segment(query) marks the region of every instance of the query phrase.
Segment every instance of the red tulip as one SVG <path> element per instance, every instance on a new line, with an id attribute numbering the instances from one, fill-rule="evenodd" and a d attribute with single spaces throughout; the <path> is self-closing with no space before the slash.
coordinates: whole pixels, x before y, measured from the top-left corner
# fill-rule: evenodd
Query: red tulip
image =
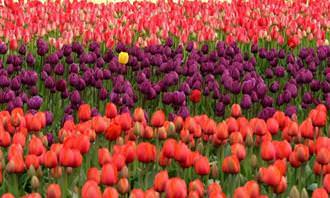
<path id="1" fill-rule="evenodd" d="M 118 174 L 116 166 L 110 163 L 106 163 L 108 164 L 103 165 L 101 173 L 101 183 L 107 185 L 113 185 L 117 183 L 118 179 Z"/>
<path id="2" fill-rule="evenodd" d="M 329 173 L 327 174 L 326 174 L 323 180 L 323 185 L 327 192 L 330 193 L 330 173 Z"/>
<path id="3" fill-rule="evenodd" d="M 198 175 L 208 175 L 210 172 L 210 165 L 207 157 L 201 157 L 195 162 L 194 166 L 195 170 Z"/>
<path id="4" fill-rule="evenodd" d="M 224 158 L 222 165 L 222 171 L 225 173 L 236 174 L 240 172 L 240 164 L 238 159 L 236 155 L 230 155 L 232 156 L 228 156 Z"/>
<path id="5" fill-rule="evenodd" d="M 154 113 L 151 118 L 151 125 L 154 127 L 159 127 L 163 126 L 163 125 L 165 121 L 165 113 L 161 110 L 159 110 L 155 112 Z"/>
<path id="6" fill-rule="evenodd" d="M 264 141 L 261 145 L 261 156 L 263 160 L 268 161 L 274 160 L 276 156 L 276 151 L 274 146 L 272 142 L 270 141 Z"/>
<path id="7" fill-rule="evenodd" d="M 165 191 L 166 195 L 166 198 L 185 198 L 187 195 L 187 187 L 185 181 L 179 178 L 172 178 L 170 179 L 169 179 L 166 185 Z"/>
<path id="8" fill-rule="evenodd" d="M 47 189 L 47 193 L 46 197 L 49 198 L 61 198 L 61 189 L 59 185 L 57 184 L 50 184 Z"/>
<path id="9" fill-rule="evenodd" d="M 111 119 L 116 117 L 117 113 L 117 106 L 116 108 L 115 104 L 111 103 L 107 103 L 106 105 L 105 112 L 106 117 L 111 118 Z"/>
<path id="10" fill-rule="evenodd" d="M 272 165 L 267 168 L 260 168 L 259 170 L 259 174 L 262 182 L 273 187 L 275 187 L 279 185 L 281 181 L 282 176 L 280 170 L 275 166 Z"/>
<path id="11" fill-rule="evenodd" d="M 84 104 L 80 105 L 80 106 L 78 110 L 78 117 L 80 121 L 86 121 L 90 119 L 91 117 L 91 108 L 89 104 Z"/>
<path id="12" fill-rule="evenodd" d="M 145 142 L 141 142 L 137 147 L 137 151 L 136 149 L 137 155 L 137 157 L 140 162 L 147 163 L 152 162 L 156 160 L 156 149 L 155 145 Z"/>
<path id="13" fill-rule="evenodd" d="M 101 197 L 106 198 L 117 198 L 119 197 L 119 193 L 118 192 L 115 188 L 111 187 L 106 187 L 103 193 L 103 196 Z"/>
<path id="14" fill-rule="evenodd" d="M 318 188 L 314 190 L 312 194 L 312 198 L 328 198 L 328 194 L 326 190 L 323 188 Z"/>
<path id="15" fill-rule="evenodd" d="M 96 182 L 98 184 L 100 184 L 101 179 L 99 170 L 97 168 L 93 167 L 92 167 L 88 169 L 87 174 L 87 180 L 92 180 Z"/>
<path id="16" fill-rule="evenodd" d="M 82 198 L 102 198 L 102 193 L 100 189 L 100 188 L 95 181 L 90 180 L 88 181 L 84 184 L 82 188 L 81 193 Z"/>
<path id="17" fill-rule="evenodd" d="M 154 186 L 153 186 L 156 191 L 161 192 L 165 191 L 166 184 L 169 179 L 168 173 L 165 169 L 165 171 L 161 171 L 156 174 L 155 177 L 154 182 Z"/>
<path id="18" fill-rule="evenodd" d="M 192 101 L 194 103 L 199 103 L 201 99 L 201 91 L 197 89 L 196 89 L 192 90 L 192 91 L 190 95 L 190 101 Z"/>

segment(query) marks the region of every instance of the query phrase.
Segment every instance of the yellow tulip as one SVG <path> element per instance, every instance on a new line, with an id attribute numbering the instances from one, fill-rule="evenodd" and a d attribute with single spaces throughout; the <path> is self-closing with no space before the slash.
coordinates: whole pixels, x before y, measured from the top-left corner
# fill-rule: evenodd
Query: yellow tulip
<path id="1" fill-rule="evenodd" d="M 120 52 L 118 58 L 118 62 L 125 65 L 126 64 L 128 63 L 129 57 L 128 53 L 126 52 Z"/>

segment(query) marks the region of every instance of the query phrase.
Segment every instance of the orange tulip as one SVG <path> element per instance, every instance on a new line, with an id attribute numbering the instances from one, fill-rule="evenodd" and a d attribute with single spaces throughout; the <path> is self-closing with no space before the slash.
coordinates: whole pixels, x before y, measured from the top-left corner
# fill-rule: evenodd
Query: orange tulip
<path id="1" fill-rule="evenodd" d="M 111 163 L 106 163 L 108 164 L 103 165 L 101 173 L 101 183 L 105 185 L 113 185 L 117 183 L 118 179 L 118 174 L 117 169 L 115 165 Z"/>
<path id="2" fill-rule="evenodd" d="M 14 198 L 16 197 L 12 194 L 10 193 L 6 193 L 2 195 L 1 198 Z"/>
<path id="3" fill-rule="evenodd" d="M 137 147 L 136 151 L 138 160 L 141 162 L 146 163 L 152 162 L 156 160 L 156 149 L 155 145 L 152 144 L 147 142 L 141 142 Z"/>
<path id="4" fill-rule="evenodd" d="M 59 153 L 59 161 L 62 166 L 71 167 L 73 166 L 75 159 L 75 155 L 72 149 L 66 148 L 62 148 L 60 152 Z"/>
<path id="5" fill-rule="evenodd" d="M 42 154 L 45 150 L 44 146 L 43 145 L 42 140 L 36 137 L 37 136 L 32 136 L 31 140 L 30 141 L 28 146 L 29 154 L 33 154 L 38 156 Z"/>
<path id="6" fill-rule="evenodd" d="M 292 152 L 289 157 L 289 161 L 292 167 L 297 168 L 301 165 L 302 162 L 300 161 L 298 157 L 297 152 Z"/>
<path id="7" fill-rule="evenodd" d="M 263 168 L 263 167 L 259 169 L 259 174 L 262 182 L 273 187 L 275 187 L 279 185 L 281 181 L 282 176 L 281 173 L 278 168 L 272 165 L 266 168 Z"/>
<path id="8" fill-rule="evenodd" d="M 78 117 L 80 121 L 86 121 L 90 119 L 91 117 L 91 108 L 89 104 L 84 104 L 80 105 L 80 106 L 78 110 Z"/>
<path id="9" fill-rule="evenodd" d="M 125 194 L 129 192 L 130 185 L 128 179 L 126 178 L 123 178 L 119 179 L 117 186 L 118 184 L 118 190 L 121 194 Z"/>
<path id="10" fill-rule="evenodd" d="M 279 159 L 287 158 L 288 159 L 292 150 L 290 143 L 285 140 L 283 141 L 273 141 L 272 144 L 274 145 L 276 152 L 276 158 Z"/>
<path id="11" fill-rule="evenodd" d="M 246 189 L 249 196 L 252 197 L 258 197 L 260 193 L 260 189 L 259 185 L 256 181 L 252 180 L 249 181 L 245 183 L 247 184 L 244 185 Z"/>
<path id="12" fill-rule="evenodd" d="M 179 162 L 185 162 L 187 160 L 188 156 L 188 155 L 190 151 L 188 147 L 185 143 L 181 142 L 180 142 L 175 145 L 175 150 L 174 159 Z"/>
<path id="13" fill-rule="evenodd" d="M 144 192 L 140 189 L 133 189 L 130 193 L 130 198 L 144 198 L 145 197 Z"/>
<path id="14" fill-rule="evenodd" d="M 246 188 L 244 187 L 239 187 L 235 189 L 234 193 L 233 198 L 249 198 L 250 196 L 249 197 L 248 192 Z"/>
<path id="15" fill-rule="evenodd" d="M 246 150 L 244 146 L 245 145 L 243 145 L 239 143 L 234 143 L 236 144 L 231 145 L 231 153 L 232 155 L 236 155 L 237 157 L 240 161 L 245 159 L 246 155 Z"/>
<path id="16" fill-rule="evenodd" d="M 105 112 L 106 117 L 107 117 L 111 119 L 115 118 L 117 114 L 117 108 L 115 104 L 111 103 L 107 103 L 106 105 Z"/>
<path id="17" fill-rule="evenodd" d="M 107 139 L 111 141 L 111 140 L 115 140 L 121 135 L 122 131 L 122 129 L 120 125 L 114 122 L 113 122 L 111 123 L 110 123 L 104 134 L 106 138 Z"/>
<path id="18" fill-rule="evenodd" d="M 154 190 L 155 189 L 149 188 L 151 189 L 146 190 L 144 194 L 144 197 L 147 197 L 150 198 L 148 197 L 153 198 L 160 198 L 160 197 L 159 193 Z"/>
<path id="19" fill-rule="evenodd" d="M 279 130 L 279 124 L 275 118 L 269 118 L 266 123 L 267 125 L 268 131 L 273 135 L 277 134 Z"/>
<path id="20" fill-rule="evenodd" d="M 106 187 L 103 193 L 103 196 L 101 197 L 106 198 L 117 198 L 119 197 L 119 193 L 118 192 L 115 188 L 111 187 Z"/>
<path id="21" fill-rule="evenodd" d="M 312 121 L 309 117 L 308 119 L 304 120 L 299 127 L 299 130 L 302 137 L 312 139 L 314 138 L 314 129 Z"/>
<path id="22" fill-rule="evenodd" d="M 133 116 L 134 121 L 141 122 L 145 122 L 145 116 L 144 111 L 141 107 L 137 107 L 134 111 Z"/>
<path id="23" fill-rule="evenodd" d="M 209 196 L 210 198 L 210 194 L 220 194 L 222 192 L 222 188 L 221 187 L 218 183 L 214 182 L 210 184 L 207 189 L 207 193 Z"/>
<path id="24" fill-rule="evenodd" d="M 218 124 L 216 130 L 216 134 L 215 134 L 218 139 L 223 140 L 227 139 L 229 135 L 228 134 L 228 128 L 226 122 L 222 122 Z"/>
<path id="25" fill-rule="evenodd" d="M 11 137 L 9 133 L 8 132 L 0 131 L 0 146 L 5 147 L 6 147 L 10 146 L 11 142 Z"/>
<path id="26" fill-rule="evenodd" d="M 286 174 L 287 168 L 287 164 L 286 159 L 281 159 L 283 160 L 276 160 L 273 165 L 278 168 L 278 169 L 281 173 L 281 175 L 285 176 Z"/>
<path id="27" fill-rule="evenodd" d="M 309 159 L 310 154 L 309 153 L 309 148 L 306 146 L 302 144 L 297 144 L 295 147 L 294 151 L 297 153 L 297 157 L 299 161 L 303 163 L 304 162 L 308 161 Z"/>
<path id="28" fill-rule="evenodd" d="M 105 131 L 108 127 L 109 124 L 107 119 L 100 116 L 97 116 L 92 118 L 92 127 L 95 131 L 97 133 L 101 133 Z"/>
<path id="29" fill-rule="evenodd" d="M 274 146 L 272 142 L 270 141 L 264 141 L 261 145 L 261 156 L 263 160 L 267 161 L 271 161 L 275 159 L 276 155 L 276 151 Z"/>
<path id="30" fill-rule="evenodd" d="M 323 180 L 323 185 L 327 192 L 330 194 L 330 174 L 326 174 Z"/>
<path id="31" fill-rule="evenodd" d="M 22 132 L 18 132 L 14 134 L 12 143 L 15 144 L 20 144 L 23 148 L 25 145 L 26 141 L 26 137 Z"/>
<path id="32" fill-rule="evenodd" d="M 14 155 L 9 161 L 7 164 L 7 171 L 10 173 L 23 173 L 25 170 L 25 164 L 22 156 L 18 155 Z"/>
<path id="33" fill-rule="evenodd" d="M 209 161 L 207 157 L 201 157 L 195 162 L 194 167 L 195 170 L 198 175 L 208 175 L 210 172 L 210 166 Z"/>
<path id="34" fill-rule="evenodd" d="M 155 176 L 154 183 L 154 185 L 153 186 L 156 191 L 161 192 L 165 191 L 166 184 L 169 179 L 168 172 L 166 170 L 158 172 Z"/>
<path id="35" fill-rule="evenodd" d="M 330 149 L 326 148 L 321 148 L 317 153 L 316 157 L 316 161 L 322 165 L 326 165 L 326 164 L 330 163 Z"/>
<path id="36" fill-rule="evenodd" d="M 240 164 L 238 159 L 236 155 L 230 155 L 232 156 L 228 156 L 224 158 L 222 165 L 222 171 L 225 173 L 236 174 L 240 172 Z"/>
<path id="37" fill-rule="evenodd" d="M 57 184 L 50 184 L 47 189 L 47 193 L 46 197 L 49 198 L 61 198 L 61 189 L 59 185 Z"/>
<path id="38" fill-rule="evenodd" d="M 178 177 L 169 179 L 166 185 L 165 191 L 166 195 L 167 198 L 186 198 L 187 196 L 187 187 L 185 181 L 180 178 L 176 178 Z"/>
<path id="39" fill-rule="evenodd" d="M 98 185 L 95 181 L 89 180 L 83 185 L 81 192 L 81 194 L 82 198 L 102 198 L 102 193 L 99 186 Z"/>
<path id="40" fill-rule="evenodd" d="M 204 193 L 204 185 L 202 181 L 198 179 L 194 180 L 189 183 L 189 192 L 197 192 L 198 197 L 203 197 Z"/>
<path id="41" fill-rule="evenodd" d="M 231 108 L 231 116 L 232 116 L 236 118 L 240 117 L 242 113 L 241 108 L 239 104 L 233 104 Z"/>
<path id="42" fill-rule="evenodd" d="M 92 167 L 88 169 L 87 174 L 87 180 L 91 180 L 95 181 L 98 184 L 100 184 L 101 179 L 100 175 L 100 171 L 95 167 Z"/>
<path id="43" fill-rule="evenodd" d="M 281 180 L 279 184 L 280 185 L 277 185 L 274 189 L 274 190 L 276 194 L 280 194 L 286 191 L 287 189 L 287 181 L 285 177 L 283 175 L 281 179 Z"/>
<path id="44" fill-rule="evenodd" d="M 32 166 L 36 169 L 40 168 L 39 167 L 39 160 L 37 156 L 32 154 L 33 155 L 27 155 L 25 158 L 25 165 L 27 168 L 31 168 L 29 167 Z"/>
<path id="45" fill-rule="evenodd" d="M 312 121 L 314 126 L 320 127 L 324 127 L 326 123 L 327 116 L 326 112 L 318 110 L 312 111 L 314 110 L 312 110 L 309 115 L 309 117 L 310 117 Z"/>
<path id="46" fill-rule="evenodd" d="M 118 115 L 115 119 L 115 120 L 120 126 L 123 131 L 127 131 L 132 128 L 133 124 L 132 118 L 131 117 L 129 113 L 123 113 L 125 114 Z"/>
<path id="47" fill-rule="evenodd" d="M 314 190 L 312 194 L 312 198 L 328 198 L 328 194 L 326 190 L 323 188 L 318 188 Z"/>
<path id="48" fill-rule="evenodd" d="M 166 118 L 165 117 L 165 113 L 161 110 L 157 110 L 159 111 L 154 112 L 151 118 L 151 125 L 154 127 L 159 127 L 163 126 Z"/>

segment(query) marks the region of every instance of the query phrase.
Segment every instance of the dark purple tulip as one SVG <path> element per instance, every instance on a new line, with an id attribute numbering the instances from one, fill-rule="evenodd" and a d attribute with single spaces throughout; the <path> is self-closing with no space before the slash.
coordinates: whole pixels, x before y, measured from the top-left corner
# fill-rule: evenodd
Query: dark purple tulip
<path id="1" fill-rule="evenodd" d="M 251 48 L 251 52 L 255 54 L 256 53 L 257 53 L 259 49 L 258 50 L 258 45 L 256 44 L 252 44 Z"/>
<path id="2" fill-rule="evenodd" d="M 274 68 L 274 74 L 278 77 L 283 77 L 285 74 L 285 68 L 281 66 L 278 66 Z"/>
<path id="3" fill-rule="evenodd" d="M 274 100 L 271 96 L 265 96 L 262 100 L 262 106 L 265 107 L 272 107 L 273 106 Z"/>
<path id="4" fill-rule="evenodd" d="M 43 102 L 43 101 L 42 97 L 38 96 L 34 96 L 30 98 L 27 103 L 29 109 L 31 109 L 38 110 L 41 106 Z"/>
<path id="5" fill-rule="evenodd" d="M 22 101 L 21 97 L 16 97 L 13 101 L 14 108 L 15 106 L 16 108 L 19 107 L 19 108 L 23 107 L 23 99 Z"/>
<path id="6" fill-rule="evenodd" d="M 0 78 L 0 87 L 4 88 L 10 86 L 11 81 L 10 80 L 7 76 L 3 75 L 1 75 Z"/>
<path id="7" fill-rule="evenodd" d="M 61 79 L 57 81 L 56 84 L 56 90 L 62 92 L 66 90 L 66 81 L 62 79 Z"/>
<path id="8" fill-rule="evenodd" d="M 268 90 L 266 85 L 262 82 L 263 83 L 258 83 L 256 87 L 256 92 L 259 98 L 263 98 L 267 93 Z"/>
<path id="9" fill-rule="evenodd" d="M 68 90 L 67 89 L 61 92 L 61 98 L 64 99 L 68 98 L 70 94 Z"/>
<path id="10" fill-rule="evenodd" d="M 23 43 L 19 48 L 19 52 L 18 50 L 19 54 L 24 55 L 26 54 L 26 47 Z"/>
<path id="11" fill-rule="evenodd" d="M 13 101 L 9 101 L 7 104 L 6 109 L 7 111 L 11 112 L 15 107 L 13 103 Z"/>
<path id="12" fill-rule="evenodd" d="M 244 94 L 241 100 L 240 105 L 243 109 L 249 109 L 252 105 L 252 101 L 250 95 Z"/>
<path id="13" fill-rule="evenodd" d="M 103 88 L 99 89 L 99 99 L 101 100 L 105 100 L 107 98 L 108 94 L 108 92 L 106 88 L 102 87 Z"/>
<path id="14" fill-rule="evenodd" d="M 109 80 L 111 78 L 111 74 L 110 70 L 106 69 L 104 69 L 103 72 L 103 76 L 104 80 Z"/>
<path id="15" fill-rule="evenodd" d="M 47 126 L 50 126 L 53 122 L 54 118 L 53 113 L 49 111 L 45 111 L 46 123 Z"/>
<path id="16" fill-rule="evenodd" d="M 74 62 L 74 58 L 70 55 L 71 56 L 67 56 L 65 59 L 65 62 L 68 64 L 72 64 Z"/>
<path id="17" fill-rule="evenodd" d="M 63 45 L 62 50 L 63 50 L 63 54 L 64 56 L 68 56 L 71 55 L 72 51 L 72 47 L 69 45 L 65 45 L 67 44 Z"/>
<path id="18" fill-rule="evenodd" d="M 277 81 L 273 82 L 270 86 L 270 91 L 274 93 L 275 93 L 279 90 L 280 86 L 280 83 Z"/>
<path id="19" fill-rule="evenodd" d="M 207 54 L 209 50 L 209 46 L 206 44 L 204 44 L 201 49 L 201 50 L 203 54 Z"/>
<path id="20" fill-rule="evenodd" d="M 239 94 L 241 90 L 240 84 L 239 81 L 233 81 L 232 85 L 231 86 L 230 91 L 234 94 Z"/>
<path id="21" fill-rule="evenodd" d="M 70 100 L 72 104 L 80 104 L 81 102 L 81 97 L 79 91 L 75 90 L 71 93 L 70 98 Z"/>
<path id="22" fill-rule="evenodd" d="M 298 94 L 298 90 L 295 84 L 289 83 L 285 85 L 286 89 L 286 90 L 290 92 L 292 97 L 296 97 Z"/>
<path id="23" fill-rule="evenodd" d="M 322 91 L 325 93 L 329 93 L 330 91 L 330 83 L 326 81 L 324 81 L 321 83 L 322 89 Z"/>
<path id="24" fill-rule="evenodd" d="M 30 91 L 30 96 L 34 96 L 38 94 L 38 88 L 35 86 L 31 86 L 33 87 L 30 87 L 29 93 Z"/>
<path id="25" fill-rule="evenodd" d="M 222 98 L 222 102 L 225 104 L 223 105 L 227 105 L 230 104 L 231 100 L 231 98 L 229 94 L 224 95 Z"/>
<path id="26" fill-rule="evenodd" d="M 285 103 L 289 103 L 292 97 L 292 95 L 290 91 L 285 90 L 283 93 L 283 102 Z"/>
<path id="27" fill-rule="evenodd" d="M 285 110 L 285 114 L 290 117 L 294 114 L 297 114 L 297 110 L 296 106 L 292 105 L 288 105 Z"/>
<path id="28" fill-rule="evenodd" d="M 36 62 L 35 57 L 31 54 L 33 53 L 28 53 L 26 57 L 26 61 L 27 65 L 31 67 L 34 66 L 35 62 Z"/>
<path id="29" fill-rule="evenodd" d="M 92 107 L 91 114 L 92 117 L 99 116 L 101 115 L 95 107 L 93 109 Z"/>
<path id="30" fill-rule="evenodd" d="M 265 70 L 265 74 L 266 78 L 271 79 L 272 78 L 274 74 L 272 69 L 270 68 L 268 68 Z"/>
<path id="31" fill-rule="evenodd" d="M 177 114 L 179 116 L 180 116 L 185 119 L 186 118 L 190 116 L 189 110 L 188 107 L 184 106 L 181 106 L 178 111 Z"/>
<path id="32" fill-rule="evenodd" d="M 0 47 L 0 54 L 6 54 L 8 50 L 8 49 L 6 45 L 7 44 L 2 44 L 1 42 Z"/>
<path id="33" fill-rule="evenodd" d="M 304 99 L 302 99 L 304 103 L 309 104 L 313 103 L 312 102 L 313 97 L 311 93 L 310 92 L 306 92 L 305 94 L 304 92 L 303 98 Z"/>
<path id="34" fill-rule="evenodd" d="M 172 38 L 167 38 L 166 41 L 165 45 L 169 47 L 172 47 L 174 43 Z"/>
<path id="35" fill-rule="evenodd" d="M 216 115 L 220 117 L 223 116 L 224 116 L 225 112 L 225 104 L 223 102 L 219 102 L 216 104 L 215 111 Z"/>
<path id="36" fill-rule="evenodd" d="M 51 146 L 54 142 L 54 137 L 52 133 L 47 133 L 46 137 L 47 136 L 48 147 L 49 146 Z"/>
<path id="37" fill-rule="evenodd" d="M 189 53 L 190 52 L 193 50 L 194 46 L 193 42 L 191 41 L 187 43 L 186 49 Z"/>
<path id="38" fill-rule="evenodd" d="M 258 115 L 259 118 L 262 119 L 266 120 L 270 118 L 275 114 L 276 110 L 274 108 L 270 107 L 267 107 L 263 109 Z"/>
<path id="39" fill-rule="evenodd" d="M 64 65 L 60 63 L 58 65 L 57 63 L 55 67 L 54 68 L 54 73 L 57 75 L 63 75 L 65 70 Z"/>
<path id="40" fill-rule="evenodd" d="M 321 88 L 321 84 L 319 80 L 317 80 L 313 79 L 310 84 L 310 86 L 311 90 L 315 92 L 316 91 L 320 90 Z"/>
<path id="41" fill-rule="evenodd" d="M 284 49 L 280 49 L 278 53 L 278 58 L 280 59 L 284 59 L 286 54 L 285 55 L 285 50 Z"/>
<path id="42" fill-rule="evenodd" d="M 55 83 L 54 79 L 50 76 L 45 79 L 45 83 L 44 83 L 46 88 L 51 89 L 55 87 Z"/>
<path id="43" fill-rule="evenodd" d="M 162 101 L 163 103 L 167 105 L 171 104 L 173 101 L 173 94 L 168 92 L 166 92 L 163 94 Z"/>
<path id="44" fill-rule="evenodd" d="M 47 64 L 44 65 L 42 69 L 44 71 L 48 73 L 46 74 L 51 74 L 52 70 L 53 70 L 51 65 L 47 63 Z"/>
<path id="45" fill-rule="evenodd" d="M 54 54 L 50 54 L 46 59 L 46 62 L 53 65 L 57 64 L 59 62 L 59 58 L 57 54 L 58 53 L 52 53 Z"/>

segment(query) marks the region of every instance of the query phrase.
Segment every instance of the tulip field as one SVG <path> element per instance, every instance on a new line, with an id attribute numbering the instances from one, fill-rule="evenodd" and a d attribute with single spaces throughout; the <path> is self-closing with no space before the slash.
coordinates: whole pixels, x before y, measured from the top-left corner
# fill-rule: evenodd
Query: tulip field
<path id="1" fill-rule="evenodd" d="M 330 126 L 328 113 L 330 109 L 330 0 L 284 0 L 178 1 L 135 1 L 94 3 L 86 0 L 24 1 L 0 0 L 0 198 L 129 198 L 274 198 L 328 198 L 330 193 Z"/>

